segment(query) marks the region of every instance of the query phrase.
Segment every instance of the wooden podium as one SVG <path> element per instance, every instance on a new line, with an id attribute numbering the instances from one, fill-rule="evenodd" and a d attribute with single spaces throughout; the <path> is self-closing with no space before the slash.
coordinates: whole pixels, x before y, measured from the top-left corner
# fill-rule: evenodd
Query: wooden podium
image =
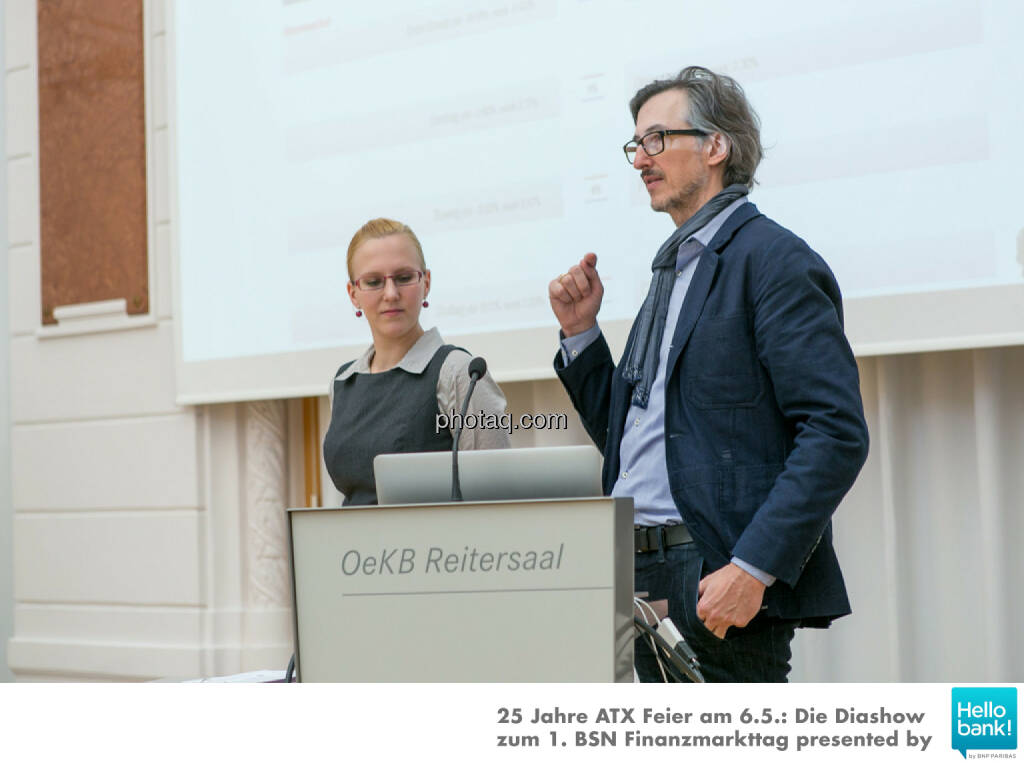
<path id="1" fill-rule="evenodd" d="M 632 500 L 617 498 L 578 498 L 289 510 L 296 660 L 298 680 L 360 682 L 594 682 L 633 681 L 633 575 Z"/>

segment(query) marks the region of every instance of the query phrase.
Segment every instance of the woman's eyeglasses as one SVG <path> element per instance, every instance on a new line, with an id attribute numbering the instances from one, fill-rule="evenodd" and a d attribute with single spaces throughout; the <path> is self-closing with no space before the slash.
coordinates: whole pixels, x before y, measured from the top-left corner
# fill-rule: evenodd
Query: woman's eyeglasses
<path id="1" fill-rule="evenodd" d="M 353 285 L 361 291 L 377 291 L 385 288 L 387 280 L 391 279 L 397 288 L 401 288 L 416 285 L 422 281 L 424 273 L 418 270 L 408 270 L 389 275 L 382 275 L 374 274 L 366 275 L 352 281 Z"/>

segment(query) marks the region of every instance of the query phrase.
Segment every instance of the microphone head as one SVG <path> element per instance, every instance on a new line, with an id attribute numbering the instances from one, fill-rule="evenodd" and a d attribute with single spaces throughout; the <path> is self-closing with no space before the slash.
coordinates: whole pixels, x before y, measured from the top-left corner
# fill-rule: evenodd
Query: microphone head
<path id="1" fill-rule="evenodd" d="M 482 357 L 476 356 L 470 362 L 468 368 L 470 378 L 480 379 L 486 372 L 487 368 L 486 362 Z"/>

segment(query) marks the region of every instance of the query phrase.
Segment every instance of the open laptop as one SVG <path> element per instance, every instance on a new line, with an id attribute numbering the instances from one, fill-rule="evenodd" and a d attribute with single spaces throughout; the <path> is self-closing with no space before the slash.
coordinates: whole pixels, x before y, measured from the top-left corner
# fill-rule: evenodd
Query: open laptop
<path id="1" fill-rule="evenodd" d="M 601 496 L 601 454 L 594 446 L 570 446 L 460 451 L 458 459 L 461 489 L 464 501 L 515 500 Z M 378 501 L 381 505 L 449 502 L 451 497 L 452 455 L 450 451 L 377 455 L 373 461 Z"/>

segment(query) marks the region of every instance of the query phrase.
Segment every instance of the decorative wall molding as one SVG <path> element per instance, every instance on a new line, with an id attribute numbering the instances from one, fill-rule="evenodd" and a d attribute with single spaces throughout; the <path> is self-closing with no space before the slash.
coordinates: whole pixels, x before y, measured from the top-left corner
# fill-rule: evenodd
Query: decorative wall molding
<path id="1" fill-rule="evenodd" d="M 286 407 L 283 401 L 272 400 L 245 403 L 245 473 L 244 496 L 245 538 L 247 573 L 245 601 L 247 606 L 256 609 L 289 608 L 291 599 L 285 516 L 287 498 Z"/>
<path id="2" fill-rule="evenodd" d="M 37 0 L 38 75 L 38 133 L 42 324 L 56 323 L 56 307 L 124 298 L 127 315 L 146 315 L 150 313 L 147 192 L 145 25 L 143 0 Z"/>
<path id="3" fill-rule="evenodd" d="M 123 330 L 132 328 L 153 327 L 157 325 L 156 318 L 149 314 L 134 316 L 127 313 L 127 301 L 123 298 L 56 307 L 51 310 L 57 325 L 42 325 L 36 331 L 36 337 L 42 339 L 56 337 Z"/>

